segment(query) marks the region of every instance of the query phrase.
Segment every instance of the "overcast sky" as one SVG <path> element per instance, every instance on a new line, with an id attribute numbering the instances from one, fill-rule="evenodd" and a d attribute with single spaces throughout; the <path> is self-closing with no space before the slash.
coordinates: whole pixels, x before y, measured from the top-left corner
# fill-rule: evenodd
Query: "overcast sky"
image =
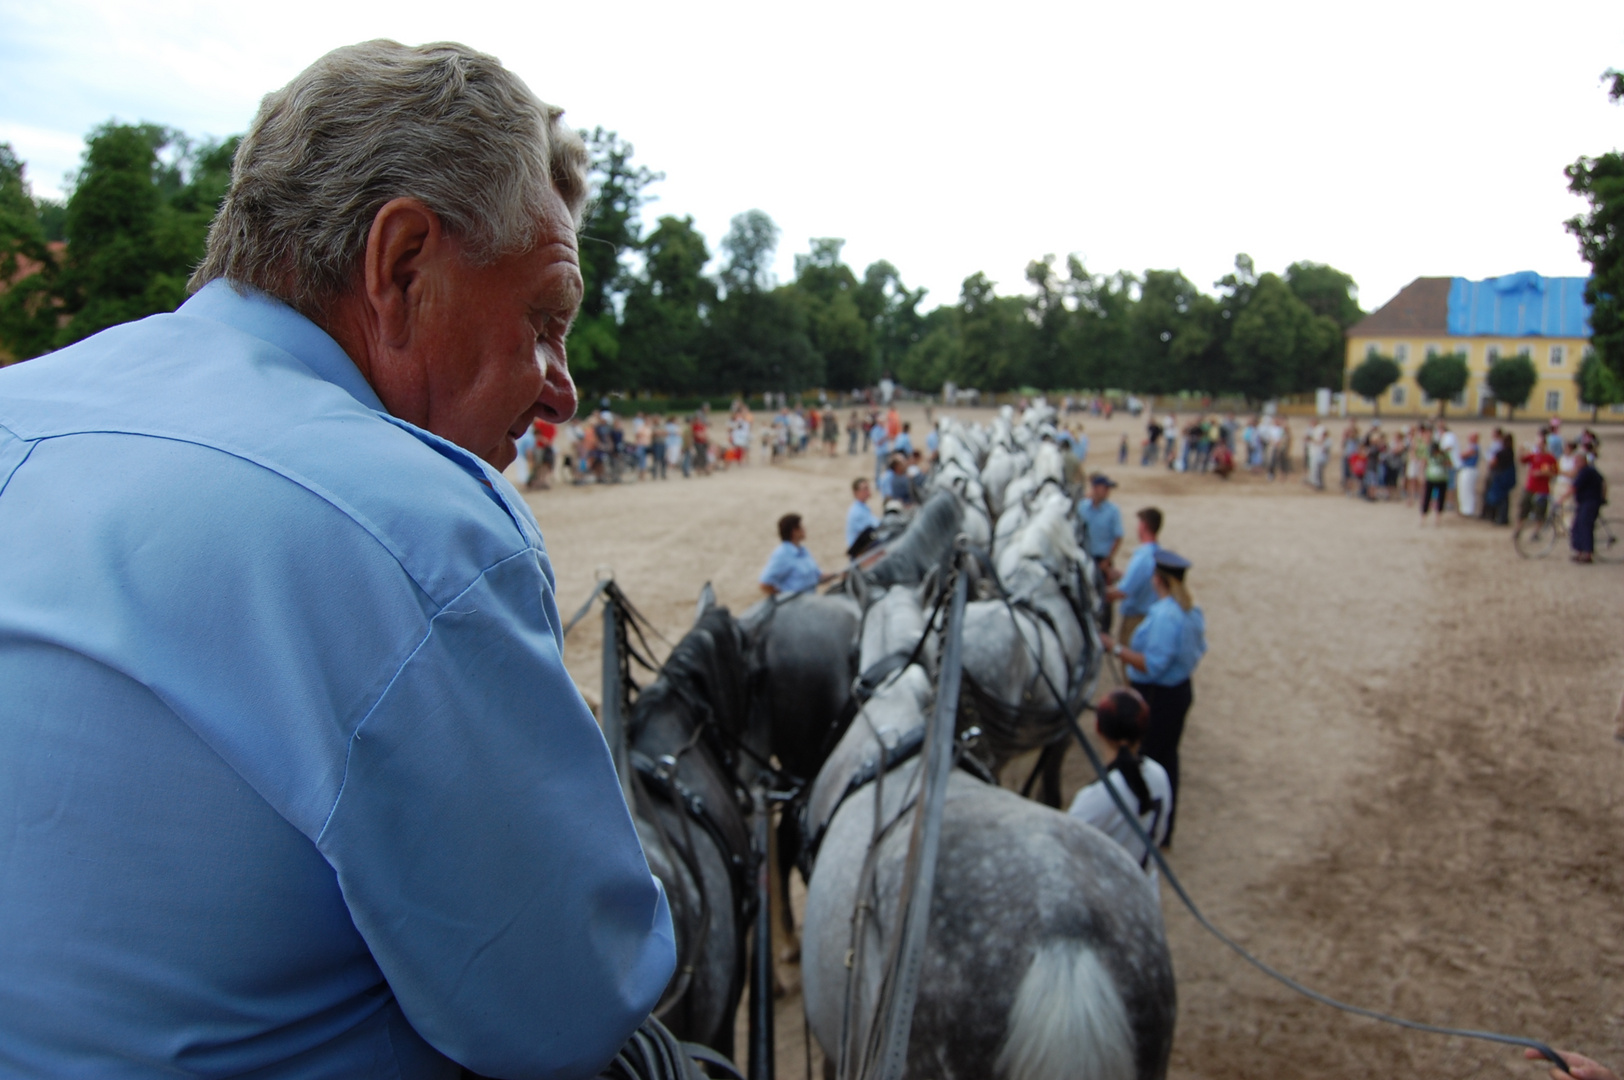
<path id="1" fill-rule="evenodd" d="M 1557 276 L 1588 273 L 1561 221 L 1580 210 L 1561 173 L 1569 161 L 1624 146 L 1624 107 L 1608 104 L 1598 76 L 1624 64 L 1624 2 L 1315 4 L 858 3 L 358 4 L 288 0 L 262 6 L 176 0 L 0 0 L 0 134 L 27 163 L 36 193 L 60 193 L 92 127 L 109 119 L 161 122 L 196 135 L 226 136 L 245 130 L 260 99 L 329 48 L 381 35 L 410 43 L 454 38 L 497 55 L 579 127 L 608 126 L 636 145 L 637 160 L 667 174 L 646 216 L 692 214 L 714 249 L 734 213 L 760 207 L 781 226 L 780 277 L 812 236 L 842 237 L 852 266 L 889 258 L 909 283 L 930 288 L 927 306 L 955 300 L 963 277 L 984 270 L 1005 292 L 1020 291 L 1029 259 L 1077 252 L 1094 271 L 1178 268 L 1207 290 L 1243 250 L 1265 271 L 1302 259 L 1329 263 L 1354 275 L 1371 310 L 1417 275 L 1485 277 L 1526 269 Z"/>

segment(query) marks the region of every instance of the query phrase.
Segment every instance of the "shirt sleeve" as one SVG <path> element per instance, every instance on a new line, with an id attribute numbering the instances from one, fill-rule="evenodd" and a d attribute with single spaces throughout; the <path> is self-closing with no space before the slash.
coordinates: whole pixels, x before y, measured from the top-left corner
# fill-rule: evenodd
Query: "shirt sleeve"
<path id="1" fill-rule="evenodd" d="M 1135 600 L 1139 591 L 1150 583 L 1154 560 L 1137 550 L 1131 559 L 1119 586 L 1129 601 Z"/>
<path id="2" fill-rule="evenodd" d="M 655 1004 L 675 965 L 668 904 L 643 855 L 605 743 L 561 662 L 538 555 L 527 549 L 493 566 L 433 618 L 428 633 L 351 737 L 340 794 L 316 842 L 337 874 L 350 913 L 413 1028 L 442 1053 L 480 1074 L 515 1078 L 592 1076 L 610 1059 Z"/>

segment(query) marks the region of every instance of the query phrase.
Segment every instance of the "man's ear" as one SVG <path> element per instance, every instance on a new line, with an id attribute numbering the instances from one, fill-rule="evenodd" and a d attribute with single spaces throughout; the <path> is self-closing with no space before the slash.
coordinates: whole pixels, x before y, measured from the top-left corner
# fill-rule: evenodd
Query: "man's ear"
<path id="1" fill-rule="evenodd" d="M 398 348 L 409 343 L 415 314 L 424 299 L 423 276 L 444 253 L 446 239 L 438 216 L 417 198 L 397 198 L 385 204 L 374 217 L 363 258 L 364 294 L 376 323 L 379 337 L 385 345 Z"/>

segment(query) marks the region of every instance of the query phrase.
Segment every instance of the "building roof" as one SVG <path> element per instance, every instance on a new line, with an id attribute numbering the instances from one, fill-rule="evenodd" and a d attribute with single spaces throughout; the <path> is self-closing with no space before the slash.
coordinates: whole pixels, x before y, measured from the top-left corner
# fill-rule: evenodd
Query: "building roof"
<path id="1" fill-rule="evenodd" d="M 1406 286 L 1390 301 L 1355 324 L 1349 331 L 1350 335 L 1379 336 L 1433 333 L 1441 335 L 1449 333 L 1449 303 L 1453 279 L 1446 277 L 1419 277 Z"/>
<path id="2" fill-rule="evenodd" d="M 1527 271 L 1476 281 L 1463 278 L 1423 277 L 1415 279 L 1386 304 L 1357 323 L 1348 333 L 1358 336 L 1398 336 L 1405 335 L 1590 337 L 1589 309 L 1582 296 L 1587 279 L 1580 277 L 1546 277 Z"/>
<path id="3" fill-rule="evenodd" d="M 1577 277 L 1548 278 L 1529 271 L 1474 282 L 1459 277 L 1452 280 L 1449 296 L 1449 334 L 1458 336 L 1473 335 L 1579 337 L 1590 337 L 1589 308 L 1582 297 L 1587 278 Z"/>

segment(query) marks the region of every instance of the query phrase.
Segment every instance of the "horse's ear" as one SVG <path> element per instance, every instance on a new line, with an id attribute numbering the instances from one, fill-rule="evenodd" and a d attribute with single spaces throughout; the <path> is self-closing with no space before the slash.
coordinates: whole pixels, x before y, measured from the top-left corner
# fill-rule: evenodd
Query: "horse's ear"
<path id="1" fill-rule="evenodd" d="M 709 609 L 717 604 L 716 596 L 711 582 L 707 581 L 700 591 L 696 606 L 695 620 L 696 624 Z"/>

